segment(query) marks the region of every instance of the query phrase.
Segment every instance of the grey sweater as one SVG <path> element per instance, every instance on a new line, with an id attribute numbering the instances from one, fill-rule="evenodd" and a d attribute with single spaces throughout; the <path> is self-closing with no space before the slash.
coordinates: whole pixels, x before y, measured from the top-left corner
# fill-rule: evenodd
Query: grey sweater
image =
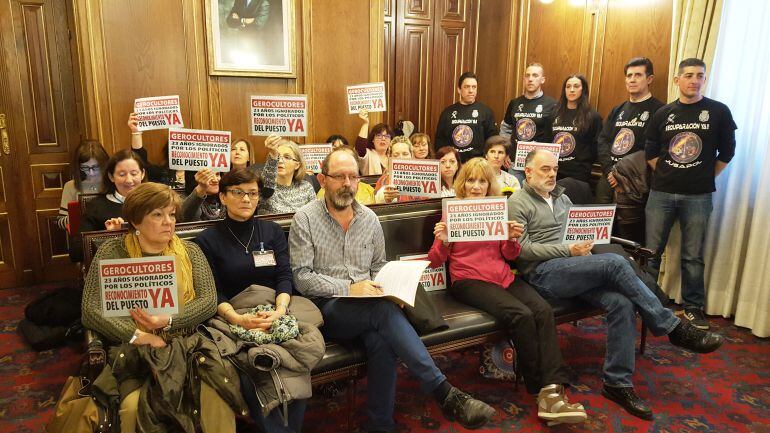
<path id="1" fill-rule="evenodd" d="M 517 269 L 525 275 L 533 271 L 539 263 L 558 257 L 570 257 L 569 245 L 561 244 L 561 235 L 572 201 L 564 194 L 564 188 L 557 185 L 551 193 L 553 200 L 553 212 L 545 200 L 531 187 L 525 181 L 521 189 L 513 193 L 508 200 L 509 219 L 524 224 L 524 232 L 519 240 L 522 247 L 521 253 L 516 262 Z"/>

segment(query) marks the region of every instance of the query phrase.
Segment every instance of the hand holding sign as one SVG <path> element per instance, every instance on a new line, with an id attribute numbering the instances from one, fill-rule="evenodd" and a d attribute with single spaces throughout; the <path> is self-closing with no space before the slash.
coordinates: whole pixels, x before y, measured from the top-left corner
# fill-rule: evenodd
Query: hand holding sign
<path id="1" fill-rule="evenodd" d="M 168 325 L 169 321 L 170 315 L 165 313 L 156 315 L 149 314 L 141 309 L 131 309 L 129 312 L 132 317 L 139 328 L 146 331 L 151 331 L 162 328 Z"/>
<path id="2" fill-rule="evenodd" d="M 364 123 L 367 124 L 369 123 L 369 117 L 368 110 L 364 109 L 361 109 L 358 114 L 358 117 L 363 120 Z"/>
<path id="3" fill-rule="evenodd" d="M 207 168 L 196 172 L 195 179 L 198 185 L 196 186 L 194 191 L 198 197 L 204 198 L 205 196 L 215 194 L 218 192 L 218 180 L 216 173 Z"/>
<path id="4" fill-rule="evenodd" d="M 569 245 L 570 255 L 574 257 L 581 256 L 585 256 L 590 255 L 591 251 L 593 247 L 593 242 L 589 241 L 585 241 L 576 243 Z"/>
<path id="5" fill-rule="evenodd" d="M 136 338 L 133 343 L 134 345 L 138 346 L 145 345 L 149 345 L 154 348 L 161 348 L 166 346 L 166 343 L 160 336 L 150 333 L 139 330 L 135 332 Z"/>
<path id="6" fill-rule="evenodd" d="M 394 186 L 390 185 L 383 186 L 384 190 L 383 191 L 385 199 L 387 203 L 393 202 L 397 200 L 399 196 L 399 192 Z"/>
<path id="7" fill-rule="evenodd" d="M 140 132 L 139 129 L 139 125 L 138 116 L 134 112 L 130 113 L 129 118 L 127 124 L 132 134 Z"/>
<path id="8" fill-rule="evenodd" d="M 523 233 L 524 225 L 515 221 L 507 221 L 508 227 L 509 240 L 518 239 Z"/>
<path id="9" fill-rule="evenodd" d="M 265 140 L 265 146 L 268 151 L 269 155 L 274 158 L 278 158 L 278 147 L 283 140 L 282 136 L 275 134 L 270 134 Z"/>
<path id="10" fill-rule="evenodd" d="M 445 222 L 442 221 L 437 223 L 434 227 L 434 234 L 435 238 L 441 240 L 443 243 L 448 244 L 448 238 L 447 227 Z"/>
<path id="11" fill-rule="evenodd" d="M 125 222 L 122 217 L 118 217 L 114 218 L 111 218 L 106 221 L 105 222 L 105 229 L 109 231 L 113 231 L 120 230 Z"/>

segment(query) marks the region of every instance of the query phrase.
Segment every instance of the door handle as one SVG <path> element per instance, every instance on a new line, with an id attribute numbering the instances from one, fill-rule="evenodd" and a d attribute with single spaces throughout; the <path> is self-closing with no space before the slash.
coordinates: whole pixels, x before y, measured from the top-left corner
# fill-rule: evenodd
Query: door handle
<path id="1" fill-rule="evenodd" d="M 2 146 L 2 152 L 6 155 L 10 154 L 10 146 L 9 141 L 6 124 L 6 115 L 1 113 L 0 114 L 0 139 Z"/>

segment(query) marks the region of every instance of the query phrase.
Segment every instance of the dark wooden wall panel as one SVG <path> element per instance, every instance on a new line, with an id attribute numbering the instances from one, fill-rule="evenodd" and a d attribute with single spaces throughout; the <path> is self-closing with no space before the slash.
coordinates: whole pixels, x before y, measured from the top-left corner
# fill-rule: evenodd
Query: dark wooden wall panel
<path id="1" fill-rule="evenodd" d="M 608 4 L 602 69 L 601 76 L 598 109 L 604 117 L 611 108 L 627 98 L 625 87 L 623 67 L 630 58 L 644 56 L 652 60 L 655 70 L 655 77 L 652 87 L 653 94 L 659 99 L 666 102 L 669 74 L 669 65 L 672 12 L 672 2 L 667 0 L 652 0 L 639 5 L 622 0 L 610 0 Z"/>
<path id="2" fill-rule="evenodd" d="M 515 19 L 514 15 L 513 4 L 510 0 L 484 0 L 480 3 L 477 47 L 477 73 L 479 80 L 478 99 L 492 109 L 498 122 L 502 120 L 507 103 L 512 97 L 506 90 L 506 80 L 509 73 L 508 54 L 514 38 L 508 37 L 511 21 Z"/>
<path id="3" fill-rule="evenodd" d="M 581 48 L 584 30 L 584 15 L 586 11 L 584 5 L 576 6 L 572 1 L 558 0 L 550 4 L 543 4 L 538 1 L 530 1 L 530 10 L 527 36 L 528 42 L 526 49 L 526 62 L 520 70 L 519 76 L 523 75 L 526 64 L 536 62 L 544 65 L 546 80 L 544 87 L 544 92 L 558 100 L 563 81 L 569 75 L 575 73 L 587 74 L 580 70 L 581 59 L 583 55 Z"/>

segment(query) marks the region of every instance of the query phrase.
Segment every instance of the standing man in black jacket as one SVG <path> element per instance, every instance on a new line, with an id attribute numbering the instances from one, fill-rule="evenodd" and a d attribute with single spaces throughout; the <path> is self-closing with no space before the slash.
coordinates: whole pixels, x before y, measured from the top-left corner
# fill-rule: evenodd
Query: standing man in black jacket
<path id="1" fill-rule="evenodd" d="M 499 133 L 492 110 L 488 106 L 476 101 L 478 84 L 476 75 L 472 72 L 465 72 L 459 77 L 457 85 L 457 91 L 460 97 L 459 102 L 450 105 L 441 113 L 435 135 L 435 148 L 450 145 L 456 148 L 463 163 L 474 157 L 483 157 L 483 151 L 486 139 Z"/>
<path id="2" fill-rule="evenodd" d="M 617 183 L 611 172 L 612 167 L 623 157 L 637 151 L 644 150 L 646 130 L 650 120 L 655 113 L 664 103 L 653 97 L 649 87 L 652 83 L 654 78 L 653 64 L 648 58 L 638 57 L 630 60 L 625 66 L 624 71 L 626 88 L 629 96 L 628 100 L 614 107 L 610 112 L 598 140 L 598 158 L 601 165 L 603 175 L 597 184 L 596 191 L 596 203 L 612 203 L 614 198 L 613 191 Z"/>

